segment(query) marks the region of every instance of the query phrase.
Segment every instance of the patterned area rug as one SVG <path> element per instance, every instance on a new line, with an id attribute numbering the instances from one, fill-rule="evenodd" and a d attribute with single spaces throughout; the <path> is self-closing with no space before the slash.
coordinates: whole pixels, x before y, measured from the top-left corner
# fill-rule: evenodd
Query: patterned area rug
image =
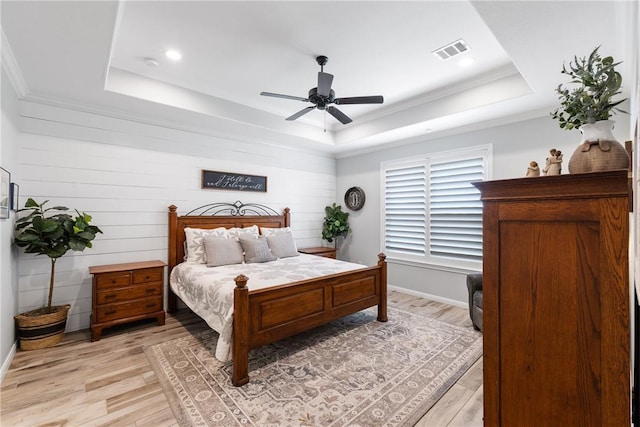
<path id="1" fill-rule="evenodd" d="M 231 364 L 218 362 L 214 357 L 217 333 L 210 330 L 148 347 L 145 351 L 163 387 L 178 422 L 182 426 L 413 426 L 482 354 L 482 335 L 471 328 L 464 328 L 396 309 L 389 308 L 389 323 L 376 322 L 376 309 L 366 310 L 291 338 L 251 351 L 250 356 L 250 382 L 241 388 L 231 385 Z"/>

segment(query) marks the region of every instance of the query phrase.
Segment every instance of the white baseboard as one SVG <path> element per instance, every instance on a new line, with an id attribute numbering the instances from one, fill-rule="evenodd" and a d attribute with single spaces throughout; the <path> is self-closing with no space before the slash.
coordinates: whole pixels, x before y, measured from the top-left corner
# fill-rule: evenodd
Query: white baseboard
<path id="1" fill-rule="evenodd" d="M 3 380 L 5 375 L 9 368 L 17 350 L 17 341 L 15 341 L 9 353 L 4 361 L 3 360 L 2 366 L 0 370 L 0 384 Z"/>
<path id="2" fill-rule="evenodd" d="M 468 309 L 468 302 L 464 302 L 426 293 L 413 290 L 401 287 L 391 285 L 387 285 L 388 289 L 415 296 L 455 306 L 463 308 Z"/>

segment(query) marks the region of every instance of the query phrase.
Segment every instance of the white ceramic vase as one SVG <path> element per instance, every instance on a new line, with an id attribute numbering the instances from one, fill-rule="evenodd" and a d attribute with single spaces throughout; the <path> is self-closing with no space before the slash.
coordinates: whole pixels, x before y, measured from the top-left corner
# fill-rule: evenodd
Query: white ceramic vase
<path id="1" fill-rule="evenodd" d="M 612 170 L 621 169 L 627 169 L 629 165 L 629 157 L 627 152 L 620 142 L 618 142 L 612 132 L 615 121 L 611 120 L 604 120 L 589 124 L 582 125 L 579 129 L 582 134 L 582 140 L 580 145 L 576 148 L 569 161 L 568 167 L 570 173 L 585 173 Z"/>

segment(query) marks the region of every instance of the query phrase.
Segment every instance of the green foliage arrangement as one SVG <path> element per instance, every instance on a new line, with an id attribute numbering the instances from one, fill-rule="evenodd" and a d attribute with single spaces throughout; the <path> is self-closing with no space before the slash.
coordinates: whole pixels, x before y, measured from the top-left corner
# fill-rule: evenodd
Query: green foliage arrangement
<path id="1" fill-rule="evenodd" d="M 349 213 L 342 211 L 342 207 L 334 203 L 330 206 L 325 206 L 325 216 L 323 224 L 322 238 L 330 242 L 337 238 L 346 236 L 350 230 L 348 223 L 348 219 Z"/>
<path id="2" fill-rule="evenodd" d="M 29 197 L 25 205 L 19 212 L 28 211 L 28 215 L 16 220 L 16 233 L 14 242 L 17 246 L 25 248 L 25 253 L 29 253 L 48 256 L 51 261 L 51 268 L 48 301 L 47 307 L 43 308 L 43 313 L 51 313 L 56 261 L 70 250 L 79 251 L 92 247 L 91 241 L 95 239 L 97 233 L 103 233 L 97 226 L 90 225 L 92 218 L 89 214 L 77 212 L 75 217 L 64 212 L 70 210 L 66 207 L 60 206 L 45 208 L 47 201 L 38 203 Z"/>
<path id="3" fill-rule="evenodd" d="M 621 93 L 620 89 L 622 82 L 621 74 L 614 69 L 622 62 L 615 62 L 611 56 L 601 57 L 598 51 L 601 46 L 597 46 L 588 57 L 575 57 L 569 64 L 569 69 L 564 65 L 561 73 L 571 77 L 570 83 L 579 85 L 571 90 L 561 84 L 555 89 L 559 96 L 561 106 L 550 114 L 559 121 L 560 128 L 570 130 L 588 123 L 594 123 L 601 120 L 607 120 L 616 112 L 627 113 L 616 107 L 627 99 L 613 101 L 613 97 Z"/>

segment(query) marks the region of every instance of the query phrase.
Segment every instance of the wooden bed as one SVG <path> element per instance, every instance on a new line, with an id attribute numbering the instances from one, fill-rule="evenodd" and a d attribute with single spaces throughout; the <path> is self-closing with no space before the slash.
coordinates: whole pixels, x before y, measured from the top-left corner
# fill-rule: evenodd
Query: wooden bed
<path id="1" fill-rule="evenodd" d="M 377 321 L 387 322 L 387 268 L 384 254 L 379 254 L 377 265 L 354 271 L 291 283 L 270 288 L 250 291 L 250 279 L 242 274 L 235 278 L 232 356 L 233 362 L 232 381 L 237 387 L 246 384 L 249 380 L 248 356 L 250 349 L 265 345 L 313 328 L 372 306 L 378 306 Z M 235 203 L 233 204 L 216 204 L 200 207 L 183 216 L 178 216 L 176 205 L 169 206 L 169 241 L 168 258 L 169 272 L 184 259 L 185 228 L 249 227 L 255 224 L 261 227 L 280 228 L 290 226 L 290 208 L 285 208 L 282 215 L 264 205 Z M 177 308 L 177 297 L 168 286 L 168 312 L 175 312 Z"/>

